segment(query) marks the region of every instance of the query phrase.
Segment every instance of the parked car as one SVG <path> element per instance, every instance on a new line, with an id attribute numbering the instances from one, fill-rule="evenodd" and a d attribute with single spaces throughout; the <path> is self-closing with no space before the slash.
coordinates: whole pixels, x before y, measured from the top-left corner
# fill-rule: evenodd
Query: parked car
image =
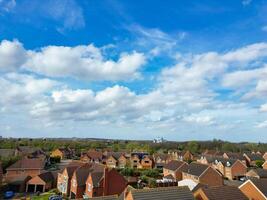
<path id="1" fill-rule="evenodd" d="M 63 198 L 61 196 L 57 195 L 53 195 L 49 197 L 49 200 L 63 200 Z"/>

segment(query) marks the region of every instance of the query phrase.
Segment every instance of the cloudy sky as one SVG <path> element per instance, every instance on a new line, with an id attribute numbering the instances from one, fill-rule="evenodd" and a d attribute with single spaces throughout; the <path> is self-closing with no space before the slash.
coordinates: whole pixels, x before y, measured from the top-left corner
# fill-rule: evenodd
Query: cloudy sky
<path id="1" fill-rule="evenodd" d="M 206 0 L 201 1 L 173 0 L 166 1 L 158 0 L 134 1 L 104 0 L 79 1 L 71 0 L 18 0 L 0 0 L 0 135 L 7 137 L 89 137 L 135 139 L 152 139 L 160 136 L 170 140 L 203 140 L 216 138 L 234 141 L 267 141 L 267 0 L 226 0 L 222 1 Z"/>

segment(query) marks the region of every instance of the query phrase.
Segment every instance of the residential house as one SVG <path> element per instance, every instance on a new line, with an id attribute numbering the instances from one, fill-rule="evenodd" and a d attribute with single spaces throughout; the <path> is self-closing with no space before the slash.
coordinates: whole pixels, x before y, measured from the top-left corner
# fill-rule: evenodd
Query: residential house
<path id="1" fill-rule="evenodd" d="M 247 167 L 244 163 L 237 159 L 232 159 L 216 158 L 212 164 L 212 167 L 216 169 L 225 177 L 231 180 L 236 179 L 239 177 L 244 177 L 247 171 Z"/>
<path id="2" fill-rule="evenodd" d="M 134 168 L 138 168 L 140 169 L 144 167 L 145 169 L 147 166 L 151 166 L 151 163 L 149 161 L 149 160 L 153 160 L 153 158 L 149 157 L 147 157 L 148 155 L 148 153 L 140 152 L 134 152 L 133 154 L 132 152 L 130 159 L 131 167 Z M 143 162 L 144 165 L 142 165 L 142 159 L 144 158 L 145 156 L 146 158 L 145 160 L 146 162 Z M 150 163 L 146 163 L 147 161 Z"/>
<path id="3" fill-rule="evenodd" d="M 246 174 L 246 177 L 251 179 L 252 178 L 262 179 L 266 178 L 267 180 L 267 170 L 265 169 L 259 168 L 255 168 L 257 169 L 253 169 L 249 170 Z"/>
<path id="4" fill-rule="evenodd" d="M 192 161 L 194 158 L 193 154 L 188 150 L 186 151 L 170 150 L 172 151 L 168 151 L 168 153 L 171 157 L 172 160 L 189 161 Z"/>
<path id="5" fill-rule="evenodd" d="M 101 196 L 116 195 L 120 195 L 124 190 L 127 186 L 127 181 L 118 171 L 113 168 L 105 168 L 104 170 L 98 171 L 94 171 L 90 173 L 86 181 L 86 185 L 85 194 L 84 196 L 90 199 L 94 197 Z"/>
<path id="6" fill-rule="evenodd" d="M 129 189 L 131 190 L 125 192 L 124 195 L 124 200 L 146 200 L 144 199 L 155 200 L 193 200 L 194 198 L 192 193 L 189 189 L 188 187 L 179 187 L 175 186 L 177 187 L 164 187 L 145 189 Z"/>
<path id="7" fill-rule="evenodd" d="M 15 150 L 15 156 L 26 156 L 33 157 L 34 154 L 35 158 L 42 157 L 46 154 L 45 153 L 41 148 L 36 147 L 22 146 L 18 146 Z"/>
<path id="8" fill-rule="evenodd" d="M 122 168 L 126 167 L 128 161 L 127 157 L 126 157 L 124 152 L 108 152 L 106 155 L 105 163 L 107 167 L 112 168 L 117 168 L 115 167 Z"/>
<path id="9" fill-rule="evenodd" d="M 152 169 L 154 166 L 154 161 L 152 156 L 148 155 L 144 155 L 141 160 L 141 163 L 142 169 Z"/>
<path id="10" fill-rule="evenodd" d="M 247 166 L 256 166 L 256 162 L 259 161 L 264 161 L 263 157 L 262 156 L 262 155 L 254 153 L 244 153 L 244 156 L 246 160 Z"/>
<path id="11" fill-rule="evenodd" d="M 237 187 L 231 186 L 216 186 L 212 187 L 202 187 L 198 189 L 198 190 L 194 192 L 194 196 L 196 200 L 221 200 L 219 199 L 228 200 L 248 200 L 248 199 Z"/>
<path id="12" fill-rule="evenodd" d="M 7 187 L 9 191 L 12 191 L 17 193 L 21 193 L 25 192 L 27 182 L 31 179 L 31 176 L 27 175 L 19 175 L 15 177 L 10 177 L 8 178 L 10 179 L 6 180 L 7 184 L 8 187 Z"/>
<path id="13" fill-rule="evenodd" d="M 81 154 L 80 160 L 84 162 L 88 162 L 101 163 L 103 159 L 103 153 L 99 151 L 94 150 L 90 150 Z"/>
<path id="14" fill-rule="evenodd" d="M 6 169 L 6 172 L 5 177 L 7 181 L 10 179 L 17 178 L 15 177 L 22 176 L 29 176 L 33 177 L 38 175 L 42 173 L 44 169 L 45 165 L 45 161 L 42 159 L 37 158 L 33 159 L 31 159 L 24 157 L 13 164 Z"/>
<path id="15" fill-rule="evenodd" d="M 50 190 L 55 187 L 56 183 L 56 178 L 55 173 L 51 172 L 47 171 L 49 172 L 44 172 L 34 177 L 33 177 L 29 180 L 28 181 L 26 185 L 26 192 L 45 192 Z"/>
<path id="16" fill-rule="evenodd" d="M 157 168 L 163 168 L 164 165 L 171 161 L 171 156 L 168 154 L 162 154 L 156 153 L 158 154 L 154 154 L 153 157 L 156 169 Z"/>
<path id="17" fill-rule="evenodd" d="M 193 162 L 188 165 L 188 170 L 182 173 L 183 175 L 183 179 L 190 179 L 198 183 L 204 184 L 210 186 L 219 186 L 223 185 L 223 178 L 222 174 L 215 169 L 214 170 L 211 166 L 195 162 Z"/>
<path id="18" fill-rule="evenodd" d="M 205 150 L 202 154 L 202 156 L 215 157 L 222 157 L 224 153 L 216 150 L 207 150 L 209 149 Z"/>
<path id="19" fill-rule="evenodd" d="M 263 163 L 263 166 L 262 164 L 263 169 L 267 169 L 267 160 Z"/>
<path id="20" fill-rule="evenodd" d="M 170 175 L 177 181 L 182 180 L 182 172 L 187 171 L 188 167 L 188 164 L 186 162 L 182 161 L 173 160 L 164 165 L 163 169 L 163 173 L 164 177 L 166 177 Z"/>
<path id="21" fill-rule="evenodd" d="M 65 167 L 61 173 L 58 173 L 57 182 L 57 188 L 60 193 L 64 196 L 66 197 L 69 196 L 71 181 L 73 174 L 76 169 L 82 165 L 81 163 L 71 163 L 69 166 Z"/>
<path id="22" fill-rule="evenodd" d="M 247 199 L 256 200 L 266 200 L 267 198 L 267 179 L 250 179 L 246 181 L 246 182 L 239 186 L 239 189 L 249 198 Z"/>
<path id="23" fill-rule="evenodd" d="M 75 155 L 75 154 L 74 150 L 71 149 L 67 147 L 68 148 L 63 147 L 61 148 L 55 149 L 55 150 L 51 152 L 51 157 L 60 157 L 62 159 L 72 159 Z"/>
<path id="24" fill-rule="evenodd" d="M 71 180 L 70 189 L 70 197 L 71 199 L 75 199 L 82 198 L 85 192 L 86 186 L 86 181 L 90 173 L 94 172 L 98 172 L 103 170 L 104 168 L 104 166 L 100 164 L 90 163 L 85 163 L 85 164 L 77 168 L 74 172 Z"/>
<path id="25" fill-rule="evenodd" d="M 245 155 L 241 153 L 231 152 L 226 152 L 223 154 L 223 158 L 228 159 L 230 159 L 239 160 L 245 164 L 246 164 L 246 160 L 244 156 Z"/>
<path id="26" fill-rule="evenodd" d="M 266 151 L 263 155 L 264 160 L 267 161 L 267 153 Z"/>
<path id="27" fill-rule="evenodd" d="M 212 166 L 212 163 L 217 159 L 215 158 L 219 159 L 223 157 L 209 156 L 201 155 L 200 158 L 197 159 L 197 162 L 203 164 Z"/>

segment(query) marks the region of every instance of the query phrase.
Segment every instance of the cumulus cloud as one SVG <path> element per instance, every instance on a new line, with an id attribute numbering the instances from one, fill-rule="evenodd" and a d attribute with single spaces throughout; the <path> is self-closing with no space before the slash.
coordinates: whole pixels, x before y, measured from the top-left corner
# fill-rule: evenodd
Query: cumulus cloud
<path id="1" fill-rule="evenodd" d="M 21 105 L 32 104 L 35 100 L 36 102 L 39 98 L 43 97 L 44 93 L 49 91 L 57 86 L 61 85 L 61 84 L 55 81 L 53 81 L 49 79 L 43 79 L 37 78 L 33 76 L 14 73 L 10 73 L 0 77 L 0 93 L 3 94 L 0 100 L 0 105 L 4 106 L 2 107 L 9 106 Z"/>
<path id="2" fill-rule="evenodd" d="M 19 69 L 25 62 L 27 58 L 26 52 L 23 46 L 20 42 L 16 40 L 12 41 L 3 40 L 0 44 L 0 71 L 15 71 Z"/>
<path id="3" fill-rule="evenodd" d="M 16 5 L 16 1 L 14 0 L 0 0 L 0 15 L 2 11 L 3 12 L 10 12 Z"/>
<path id="4" fill-rule="evenodd" d="M 194 124 L 209 125 L 211 125 L 215 123 L 214 118 L 210 116 L 200 116 L 196 114 L 193 114 L 189 116 L 186 116 L 182 119 L 186 122 L 188 122 Z"/>
<path id="5" fill-rule="evenodd" d="M 86 46 L 67 47 L 59 46 L 49 46 L 44 48 L 39 52 L 33 51 L 29 52 L 29 59 L 26 64 L 26 68 L 35 72 L 49 76 L 54 77 L 62 77 L 66 76 L 89 81 L 94 80 L 113 80 L 111 81 L 120 80 L 133 79 L 138 77 L 138 72 L 139 68 L 145 64 L 145 58 L 144 54 L 140 53 L 134 52 L 130 54 L 126 53 L 122 53 L 117 61 L 110 60 L 106 60 L 103 56 L 101 50 L 92 45 Z"/>
<path id="6" fill-rule="evenodd" d="M 267 112 L 267 104 L 264 104 L 260 106 L 260 111 L 263 112 Z"/>
<path id="7" fill-rule="evenodd" d="M 44 75 L 52 77 L 70 77 L 87 81 L 98 80 L 107 80 L 111 81 L 124 80 L 129 80 L 138 78 L 140 74 L 138 72 L 141 67 L 146 63 L 146 58 L 144 54 L 136 52 L 128 53 L 124 52 L 120 54 L 119 58 L 116 60 L 109 59 L 104 56 L 101 48 L 98 48 L 93 45 L 82 45 L 73 47 L 59 46 L 50 46 L 44 47 L 39 51 L 29 50 L 25 50 L 20 42 L 3 40 L 0 45 L 0 71 L 13 71 L 21 68 Z"/>

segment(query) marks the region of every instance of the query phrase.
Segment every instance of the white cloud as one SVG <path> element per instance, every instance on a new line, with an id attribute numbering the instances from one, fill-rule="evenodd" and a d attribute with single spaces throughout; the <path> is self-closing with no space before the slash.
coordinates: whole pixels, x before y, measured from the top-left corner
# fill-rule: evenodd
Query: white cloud
<path id="1" fill-rule="evenodd" d="M 264 104 L 260 106 L 260 111 L 263 112 L 267 112 L 267 104 Z"/>
<path id="2" fill-rule="evenodd" d="M 25 49 L 24 49 L 22 44 L 16 40 L 12 41 L 3 40 L 0 44 L 0 71 L 15 71 L 19 69 L 25 62 L 27 58 Z"/>
<path id="3" fill-rule="evenodd" d="M 138 77 L 138 72 L 139 68 L 145 64 L 145 58 L 144 54 L 135 52 L 131 54 L 125 53 L 121 54 L 117 61 L 109 60 L 104 59 L 101 50 L 92 45 L 86 46 L 67 47 L 53 46 L 49 46 L 44 48 L 39 52 L 30 52 L 30 58 L 26 64 L 26 68 L 33 71 L 53 77 L 62 77 L 66 76 L 89 81 L 94 80 L 113 80 L 111 81 L 120 80 L 133 79 Z"/>
<path id="4" fill-rule="evenodd" d="M 186 122 L 192 123 L 195 124 L 207 125 L 211 125 L 215 123 L 214 118 L 210 116 L 200 116 L 196 114 L 193 114 L 189 116 L 186 116 L 182 119 Z"/>
<path id="5" fill-rule="evenodd" d="M 0 71 L 6 71 L 19 70 L 23 65 L 23 69 L 29 70 L 40 74 L 52 77 L 70 77 L 87 81 L 98 80 L 107 80 L 111 81 L 124 80 L 129 80 L 137 78 L 141 75 L 137 72 L 146 62 L 145 54 L 136 52 L 128 53 L 123 52 L 116 61 L 105 58 L 101 48 L 98 48 L 93 45 L 82 45 L 73 47 L 55 46 L 42 47 L 40 51 L 27 51 L 24 49 L 22 44 L 17 41 L 9 41 L 3 40 L 0 45 Z"/>
<path id="6" fill-rule="evenodd" d="M 256 127 L 259 128 L 267 128 L 267 120 L 262 122 L 257 123 Z"/>

